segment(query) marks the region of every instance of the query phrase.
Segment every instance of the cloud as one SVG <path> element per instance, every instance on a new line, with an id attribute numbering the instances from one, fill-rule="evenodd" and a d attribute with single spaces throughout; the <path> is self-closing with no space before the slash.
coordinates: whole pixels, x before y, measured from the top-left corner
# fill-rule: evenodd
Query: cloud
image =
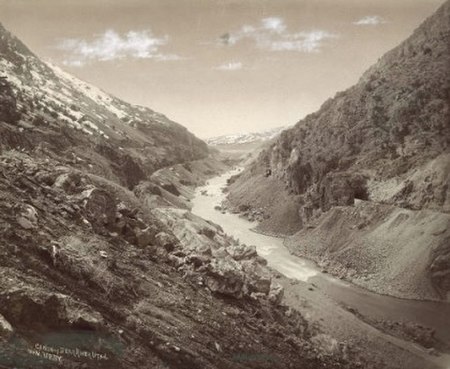
<path id="1" fill-rule="evenodd" d="M 275 17 L 269 17 L 271 18 L 266 18 L 262 19 L 261 23 L 262 23 L 264 29 L 278 33 L 283 33 L 286 29 L 286 27 L 283 19 Z"/>
<path id="2" fill-rule="evenodd" d="M 98 35 L 91 40 L 79 39 L 63 39 L 57 46 L 57 48 L 66 52 L 64 64 L 74 66 L 82 66 L 89 62 L 106 61 L 127 57 L 142 59 L 153 59 L 163 61 L 182 59 L 178 55 L 164 54 L 160 52 L 160 47 L 166 45 L 169 40 L 168 36 L 160 37 L 156 37 L 149 30 L 141 31 L 130 31 L 122 36 L 113 30 L 107 30 L 102 34 Z"/>
<path id="3" fill-rule="evenodd" d="M 230 62 L 221 65 L 215 68 L 215 69 L 219 70 L 228 71 L 234 71 L 242 69 L 243 65 L 241 62 Z"/>
<path id="4" fill-rule="evenodd" d="M 245 25 L 239 30 L 235 32 L 229 32 L 222 35 L 219 39 L 219 44 L 225 46 L 232 46 L 243 40 L 252 40 L 258 48 L 271 51 L 293 51 L 309 53 L 319 52 L 324 42 L 337 37 L 337 35 L 331 33 L 323 30 L 304 31 L 295 33 L 291 33 L 287 31 L 287 27 L 283 19 L 278 17 L 263 18 L 257 26 Z"/>
<path id="5" fill-rule="evenodd" d="M 370 16 L 366 16 L 352 23 L 355 25 L 362 26 L 375 26 L 377 25 L 386 23 L 386 21 L 381 17 L 376 15 L 372 15 Z"/>

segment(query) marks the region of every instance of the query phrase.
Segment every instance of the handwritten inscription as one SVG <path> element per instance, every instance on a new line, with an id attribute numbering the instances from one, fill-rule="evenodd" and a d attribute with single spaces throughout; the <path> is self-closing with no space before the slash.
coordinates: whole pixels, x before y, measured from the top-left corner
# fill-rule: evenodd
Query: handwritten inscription
<path id="1" fill-rule="evenodd" d="M 64 356 L 68 356 L 76 358 L 83 358 L 93 360 L 109 360 L 108 356 L 104 353 L 101 353 L 93 351 L 82 350 L 78 348 L 58 347 L 44 345 L 36 343 L 32 349 L 27 350 L 29 354 L 52 361 L 60 363 L 63 361 Z"/>

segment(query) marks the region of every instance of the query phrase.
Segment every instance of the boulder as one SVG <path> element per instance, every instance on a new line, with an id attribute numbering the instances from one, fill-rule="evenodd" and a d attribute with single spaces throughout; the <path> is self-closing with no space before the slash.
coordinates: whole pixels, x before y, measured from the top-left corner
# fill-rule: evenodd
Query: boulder
<path id="1" fill-rule="evenodd" d="M 243 296 L 243 289 L 245 276 L 240 265 L 232 259 L 228 258 L 226 259 L 213 259 L 210 264 L 205 280 L 206 286 L 213 292 L 219 293 L 239 298 Z"/>
<path id="2" fill-rule="evenodd" d="M 23 228 L 27 230 L 29 230 L 35 228 L 36 226 L 27 219 L 21 216 L 20 215 L 17 219 L 18 224 Z"/>
<path id="3" fill-rule="evenodd" d="M 270 291 L 271 285 L 271 275 L 268 269 L 262 266 L 254 260 L 242 260 L 241 264 L 246 275 L 247 276 L 246 281 L 248 292 L 259 292 L 268 295 Z"/>
<path id="4" fill-rule="evenodd" d="M 165 232 L 159 232 L 155 237 L 157 245 L 161 246 L 166 249 L 166 251 L 170 252 L 174 250 L 178 242 L 177 240 L 174 236 L 170 235 Z"/>
<path id="5" fill-rule="evenodd" d="M 58 176 L 55 181 L 54 183 L 54 187 L 63 189 L 65 192 L 70 193 L 74 193 L 79 192 L 79 189 L 82 183 L 82 180 L 80 174 L 76 173 L 70 172 L 69 173 L 65 173 Z"/>
<path id="6" fill-rule="evenodd" d="M 82 192 L 81 197 L 83 200 L 84 210 L 85 210 L 87 219 L 93 224 L 101 226 L 111 226 L 115 224 L 117 208 L 116 201 L 109 193 L 104 190 L 96 188 L 91 188 Z"/>
<path id="7" fill-rule="evenodd" d="M 220 247 L 220 248 L 212 250 L 212 256 L 216 258 L 225 258 L 230 255 L 229 254 L 225 248 L 226 247 Z"/>
<path id="8" fill-rule="evenodd" d="M 244 244 L 240 244 L 242 245 L 237 245 L 228 247 L 227 250 L 233 259 L 238 260 L 250 259 L 257 256 L 256 248 L 254 245 L 248 246 Z"/>
<path id="9" fill-rule="evenodd" d="M 195 245 L 195 247 L 194 252 L 202 255 L 211 256 L 212 254 L 212 249 L 210 244 L 208 243 L 199 243 Z"/>
<path id="10" fill-rule="evenodd" d="M 284 288 L 278 283 L 274 281 L 272 281 L 270 286 L 270 290 L 268 296 L 269 301 L 277 305 L 279 305 L 281 302 L 284 295 Z"/>
<path id="11" fill-rule="evenodd" d="M 264 266 L 267 266 L 268 263 L 266 259 L 263 257 L 259 255 L 258 254 L 255 258 L 256 261 L 260 264 Z"/>
<path id="12" fill-rule="evenodd" d="M 202 234 L 211 239 L 214 239 L 214 237 L 216 234 L 215 230 L 211 228 L 209 228 L 205 227 L 201 229 L 199 233 Z"/>
<path id="13" fill-rule="evenodd" d="M 238 207 L 238 211 L 241 212 L 245 212 L 251 209 L 251 206 L 247 204 L 240 204 Z"/>
<path id="14" fill-rule="evenodd" d="M 46 170 L 39 170 L 39 171 L 35 173 L 34 177 L 38 182 L 43 184 L 47 186 L 53 186 L 55 182 L 56 178 L 55 179 L 55 174 Z"/>
<path id="15" fill-rule="evenodd" d="M 167 255 L 167 259 L 171 265 L 172 265 L 176 268 L 177 268 L 186 264 L 186 258 L 172 254 Z"/>
<path id="16" fill-rule="evenodd" d="M 28 230 L 36 228 L 38 225 L 38 214 L 36 210 L 33 206 L 29 205 L 26 205 L 22 207 L 22 208 L 19 215 L 17 217 L 17 221 L 19 225 L 23 228 Z"/>

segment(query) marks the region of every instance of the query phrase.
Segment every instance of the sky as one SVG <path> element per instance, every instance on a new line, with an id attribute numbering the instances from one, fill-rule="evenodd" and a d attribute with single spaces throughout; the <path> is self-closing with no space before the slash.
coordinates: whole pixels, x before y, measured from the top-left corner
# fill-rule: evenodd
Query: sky
<path id="1" fill-rule="evenodd" d="M 270 128 L 290 125 L 318 109 L 324 101 L 357 82 L 362 73 L 385 53 L 405 39 L 442 4 L 444 0 L 0 0 L 0 22 L 42 59 L 57 65 L 79 78 L 131 103 L 147 106 L 169 117 L 203 138 L 226 134 L 263 131 Z"/>

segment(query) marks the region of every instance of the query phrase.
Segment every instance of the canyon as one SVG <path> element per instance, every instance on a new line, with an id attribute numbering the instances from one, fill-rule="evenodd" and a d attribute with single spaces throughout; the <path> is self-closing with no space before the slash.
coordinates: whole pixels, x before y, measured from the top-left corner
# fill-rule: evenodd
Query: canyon
<path id="1" fill-rule="evenodd" d="M 380 59 L 356 85 L 325 102 L 318 112 L 311 114 L 292 127 L 265 133 L 222 137 L 206 143 L 164 115 L 146 107 L 131 105 L 39 59 L 17 38 L 0 25 L 0 368 L 234 368 L 348 368 L 429 369 L 447 368 L 450 363 L 450 248 L 450 159 L 450 1 L 424 22 L 409 39 Z"/>

